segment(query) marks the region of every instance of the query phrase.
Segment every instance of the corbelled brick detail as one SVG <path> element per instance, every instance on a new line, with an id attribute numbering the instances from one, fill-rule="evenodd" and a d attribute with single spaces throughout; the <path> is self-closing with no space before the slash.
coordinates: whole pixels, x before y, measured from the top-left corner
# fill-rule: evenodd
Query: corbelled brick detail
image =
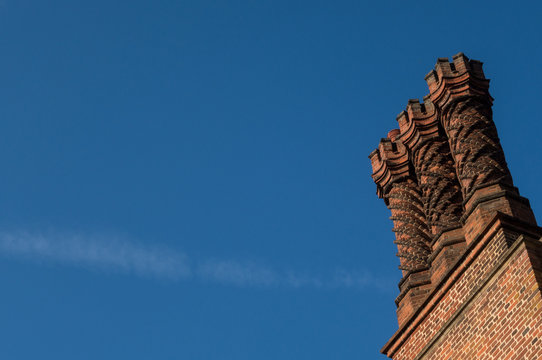
<path id="1" fill-rule="evenodd" d="M 421 104 L 418 100 L 410 100 L 406 109 L 397 118 L 400 129 L 391 131 L 370 156 L 378 196 L 384 199 L 392 214 L 403 274 L 399 285 L 400 293 L 396 300 L 399 328 L 381 351 L 395 360 L 448 359 L 542 359 L 542 229 L 537 226 L 528 200 L 522 197 L 514 186 L 492 118 L 492 99 L 489 93 L 489 80 L 485 78 L 481 62 L 469 59 L 459 52 L 450 63 L 447 58 L 439 58 L 435 67 L 426 77 L 430 92 Z"/>

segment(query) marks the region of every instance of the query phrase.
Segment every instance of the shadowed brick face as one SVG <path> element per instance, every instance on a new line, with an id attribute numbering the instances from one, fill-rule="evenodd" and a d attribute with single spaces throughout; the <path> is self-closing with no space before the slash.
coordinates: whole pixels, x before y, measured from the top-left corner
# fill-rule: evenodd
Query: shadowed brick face
<path id="1" fill-rule="evenodd" d="M 453 62 L 439 58 L 435 67 L 426 77 L 430 92 L 421 104 L 418 100 L 409 100 L 406 109 L 397 116 L 399 129 L 390 131 L 370 157 L 378 196 L 383 198 L 391 212 L 403 277 L 399 284 L 400 292 L 396 300 L 399 328 L 381 351 L 389 357 L 396 360 L 425 359 L 542 359 L 542 229 L 538 227 L 528 201 L 520 195 L 512 180 L 492 117 L 492 99 L 489 93 L 489 80 L 485 78 L 481 62 L 468 59 L 463 53 L 453 56 Z"/>
<path id="2" fill-rule="evenodd" d="M 398 247 L 398 255 L 400 258 L 401 264 L 400 268 L 405 271 L 419 269 L 427 267 L 427 260 L 430 250 L 430 237 L 426 228 L 422 202 L 420 193 L 416 183 L 411 179 L 403 179 L 405 180 L 394 183 L 386 195 L 388 202 L 388 207 L 391 211 L 391 218 L 394 224 L 393 230 L 396 234 L 396 238 L 395 242 Z"/>

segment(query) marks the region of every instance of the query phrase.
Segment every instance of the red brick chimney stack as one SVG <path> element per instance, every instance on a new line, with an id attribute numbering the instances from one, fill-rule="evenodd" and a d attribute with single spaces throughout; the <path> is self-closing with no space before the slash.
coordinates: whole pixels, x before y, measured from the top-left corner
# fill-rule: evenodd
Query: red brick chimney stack
<path id="1" fill-rule="evenodd" d="M 522 338 L 513 340 L 522 347 L 512 350 L 511 359 L 542 359 L 542 243 L 540 239 L 542 229 L 538 228 L 528 200 L 520 196 L 513 183 L 492 117 L 492 99 L 489 93 L 489 80 L 485 78 L 481 62 L 469 59 L 459 52 L 450 63 L 447 58 L 439 58 L 435 67 L 426 77 L 430 92 L 423 100 L 409 100 L 406 109 L 398 115 L 399 129 L 392 130 L 370 156 L 378 196 L 383 198 L 391 212 L 403 277 L 399 284 L 400 292 L 396 300 L 399 329 L 381 351 L 393 359 L 502 358 L 509 355 L 500 346 L 505 340 L 521 331 Z M 490 316 L 493 323 L 483 322 Z M 522 320 L 511 321 L 510 315 Z"/>

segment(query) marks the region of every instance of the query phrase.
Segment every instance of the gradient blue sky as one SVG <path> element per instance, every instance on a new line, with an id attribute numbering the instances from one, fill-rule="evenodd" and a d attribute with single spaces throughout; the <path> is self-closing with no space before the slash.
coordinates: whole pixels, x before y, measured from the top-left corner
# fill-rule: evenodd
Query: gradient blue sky
<path id="1" fill-rule="evenodd" d="M 428 92 L 423 78 L 438 58 L 464 51 L 469 57 L 484 61 L 495 102 L 495 119 L 516 185 L 530 199 L 536 215 L 542 213 L 542 195 L 539 190 L 542 117 L 539 109 L 542 90 L 542 8 L 539 2 L 405 1 L 53 1 L 3 0 L 0 6 L 0 168 L 0 357 L 4 359 L 262 359 L 382 359 L 379 350 L 396 329 L 394 300 L 400 275 L 388 211 L 375 194 L 367 155 L 396 123 L 395 118 L 410 98 L 421 98 Z"/>

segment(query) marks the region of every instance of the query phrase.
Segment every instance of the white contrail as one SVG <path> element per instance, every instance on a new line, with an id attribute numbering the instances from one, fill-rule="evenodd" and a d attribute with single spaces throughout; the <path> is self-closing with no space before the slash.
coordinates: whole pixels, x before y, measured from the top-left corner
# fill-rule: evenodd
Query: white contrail
<path id="1" fill-rule="evenodd" d="M 123 240 L 113 236 L 94 236 L 75 234 L 52 234 L 47 235 L 25 232 L 0 232 L 0 255 L 29 259 L 37 261 L 45 261 L 95 269 L 132 274 L 144 277 L 152 277 L 171 280 L 196 280 L 240 287 L 279 287 L 325 289 L 341 288 L 360 289 L 371 287 L 380 288 L 383 283 L 390 283 L 376 278 L 367 272 L 356 272 L 344 270 L 338 270 L 328 276 L 316 276 L 310 273 L 291 270 L 278 270 L 252 261 L 238 261 L 229 259 L 210 259 L 193 262 L 182 252 L 156 246 L 145 246 L 137 242 Z"/>
<path id="2" fill-rule="evenodd" d="M 187 257 L 183 253 L 169 251 L 156 247 L 146 247 L 132 242 L 124 241 L 114 237 L 67 235 L 56 234 L 52 236 L 22 232 L 11 233 L 5 232 L 0 232 L 0 251 L 5 254 L 25 257 L 33 259 L 64 263 L 86 267 L 118 271 L 125 273 L 133 273 L 138 275 L 174 279 L 180 279 L 189 277 L 191 272 Z"/>
<path id="3" fill-rule="evenodd" d="M 280 279 L 276 271 L 251 262 L 243 263 L 231 260 L 219 260 L 214 259 L 207 260 L 199 264 L 197 271 L 198 276 L 205 280 L 208 280 L 225 284 L 229 284 L 237 286 L 264 286 L 266 287 L 279 285 Z"/>

